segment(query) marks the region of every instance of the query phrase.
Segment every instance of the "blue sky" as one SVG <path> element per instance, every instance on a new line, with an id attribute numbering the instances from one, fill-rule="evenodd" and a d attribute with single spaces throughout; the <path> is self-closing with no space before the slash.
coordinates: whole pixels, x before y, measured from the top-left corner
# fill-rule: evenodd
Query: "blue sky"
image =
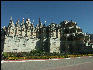
<path id="1" fill-rule="evenodd" d="M 25 17 L 25 21 L 27 18 L 30 18 L 32 23 L 32 20 L 34 20 L 34 23 L 35 25 L 38 24 L 38 18 L 40 17 L 43 24 L 44 24 L 44 21 L 47 21 L 46 24 L 47 22 L 47 25 L 51 23 L 52 22 L 54 22 L 58 24 L 62 21 L 65 20 L 70 20 L 68 21 L 72 20 L 78 23 L 76 24 L 81 27 L 83 30 L 83 32 L 93 33 L 93 1 L 2 1 L 1 4 L 1 27 L 4 26 L 8 26 L 11 15 L 13 18 L 13 20 L 15 24 L 19 17 L 21 23 L 23 17 L 24 19 Z"/>

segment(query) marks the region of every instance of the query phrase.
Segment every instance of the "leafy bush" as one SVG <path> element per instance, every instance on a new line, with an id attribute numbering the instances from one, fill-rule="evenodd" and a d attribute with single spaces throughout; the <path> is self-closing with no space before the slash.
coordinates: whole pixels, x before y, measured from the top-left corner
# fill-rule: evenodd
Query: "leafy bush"
<path id="1" fill-rule="evenodd" d="M 60 53 L 54 53 L 56 52 L 52 53 L 42 52 L 40 51 L 34 50 L 30 52 L 23 52 L 15 53 L 17 52 L 13 53 L 7 52 L 8 53 L 4 52 L 3 55 L 2 53 L 3 59 L 7 60 L 11 60 L 24 59 L 48 59 L 51 58 L 49 59 L 56 58 L 63 58 L 74 57 L 87 56 L 93 56 L 93 54 L 74 54 Z"/>

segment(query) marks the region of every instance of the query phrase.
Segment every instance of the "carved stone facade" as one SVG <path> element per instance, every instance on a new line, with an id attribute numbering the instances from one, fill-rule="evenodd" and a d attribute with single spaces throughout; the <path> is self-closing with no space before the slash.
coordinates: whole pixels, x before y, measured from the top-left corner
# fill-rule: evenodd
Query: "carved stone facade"
<path id="1" fill-rule="evenodd" d="M 2 44 L 4 41 L 3 52 L 30 52 L 32 50 L 41 50 L 52 53 L 54 52 L 59 53 L 63 51 L 67 52 L 68 49 L 69 51 L 72 47 L 71 48 L 72 44 L 70 47 L 70 42 L 75 41 L 75 42 L 79 41 L 83 42 L 81 43 L 84 44 L 84 45 L 90 42 L 90 38 L 88 34 L 87 36 L 87 34 L 82 32 L 82 28 L 81 30 L 80 27 L 78 27 L 76 22 L 68 21 L 64 21 L 59 24 L 52 23 L 47 26 L 44 24 L 46 23 L 42 24 L 39 17 L 39 25 L 38 23 L 35 27 L 34 24 L 29 20 L 31 19 L 26 19 L 26 22 L 23 17 L 22 23 L 21 21 L 20 23 L 19 18 L 15 25 L 13 22 L 12 17 L 11 17 L 8 27 L 5 27 L 5 25 L 2 29 L 2 37 L 3 35 L 5 36 L 3 42 L 2 40 Z M 68 42 L 69 44 L 66 43 Z M 66 45 L 64 45 L 65 43 Z M 68 46 L 66 46 L 67 44 Z M 67 49 L 65 48 L 67 47 Z"/>

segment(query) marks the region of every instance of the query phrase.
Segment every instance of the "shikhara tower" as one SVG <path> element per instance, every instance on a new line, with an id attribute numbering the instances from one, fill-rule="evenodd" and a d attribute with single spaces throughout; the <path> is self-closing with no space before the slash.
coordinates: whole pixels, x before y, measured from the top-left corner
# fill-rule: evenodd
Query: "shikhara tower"
<path id="1" fill-rule="evenodd" d="M 19 19 L 18 19 L 15 25 L 11 16 L 10 21 L 8 27 L 6 27 L 4 26 L 1 30 L 1 47 L 3 48 L 1 48 L 3 52 L 30 52 L 32 50 L 38 50 L 51 53 L 55 52 L 58 53 L 82 53 L 87 47 L 88 49 L 86 50 L 93 49 L 91 44 L 90 43 L 90 35 L 89 35 L 85 33 L 83 33 L 81 28 L 77 26 L 77 23 L 72 21 L 73 20 L 69 21 L 64 21 L 59 24 L 53 23 L 52 23 L 47 26 L 46 27 L 45 22 L 43 25 L 40 19 L 39 17 L 39 25 L 38 23 L 35 27 L 34 25 L 30 20 L 29 18 L 25 20 L 24 17 L 21 23 Z"/>

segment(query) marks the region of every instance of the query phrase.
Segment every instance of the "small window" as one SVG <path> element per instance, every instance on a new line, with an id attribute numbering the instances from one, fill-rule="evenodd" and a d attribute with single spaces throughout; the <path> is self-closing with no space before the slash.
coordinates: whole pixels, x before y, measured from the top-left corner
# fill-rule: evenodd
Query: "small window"
<path id="1" fill-rule="evenodd" d="M 33 41 L 32 43 L 34 43 Z"/>
<path id="2" fill-rule="evenodd" d="M 23 45 L 25 45 L 24 43 Z"/>
<path id="3" fill-rule="evenodd" d="M 15 50 L 19 50 L 17 49 L 12 49 Z"/>

